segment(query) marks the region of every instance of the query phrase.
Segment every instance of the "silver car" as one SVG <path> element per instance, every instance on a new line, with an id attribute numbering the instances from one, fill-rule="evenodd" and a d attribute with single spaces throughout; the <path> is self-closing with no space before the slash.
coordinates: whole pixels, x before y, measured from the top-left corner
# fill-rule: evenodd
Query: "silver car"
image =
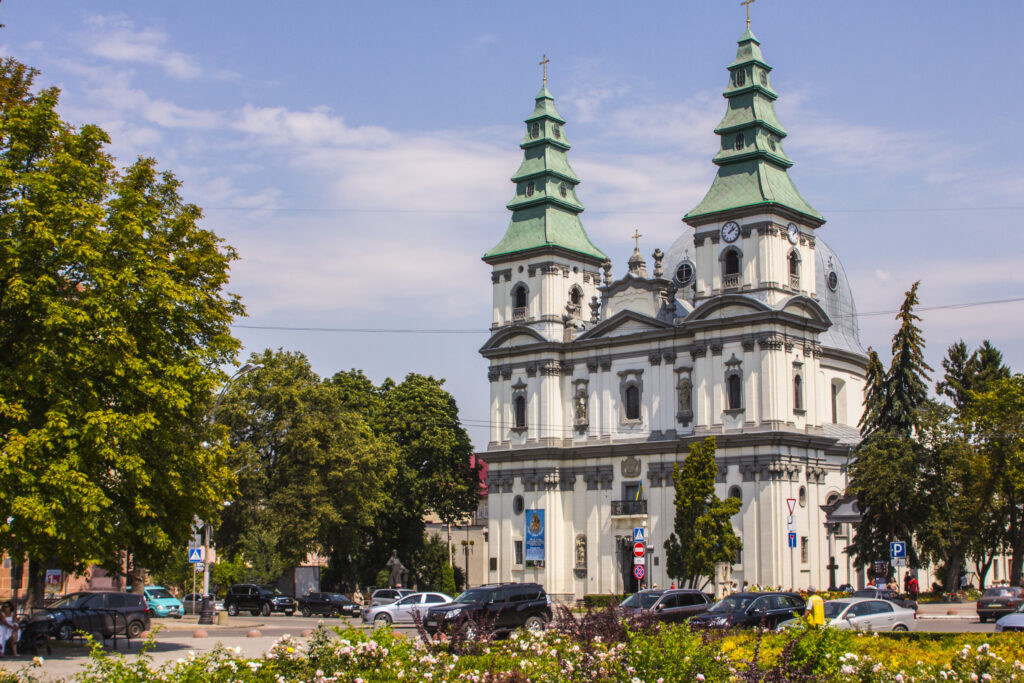
<path id="1" fill-rule="evenodd" d="M 842 630 L 885 631 L 907 631 L 914 630 L 916 626 L 916 612 L 888 601 L 868 598 L 849 598 L 824 601 L 825 625 Z M 798 620 L 794 619 L 781 623 L 780 628 L 794 626 Z"/>
<path id="2" fill-rule="evenodd" d="M 1016 611 L 999 618 L 995 623 L 995 632 L 1001 632 L 1024 631 L 1024 605 Z"/>
<path id="3" fill-rule="evenodd" d="M 369 607 L 362 610 L 361 617 L 363 623 L 378 626 L 394 623 L 414 623 L 416 614 L 423 618 L 429 608 L 453 602 L 453 598 L 445 594 L 436 592 L 421 592 L 404 596 L 394 603 Z"/>
<path id="4" fill-rule="evenodd" d="M 184 609 L 185 614 L 199 614 L 201 610 L 202 595 L 198 593 L 188 593 L 181 599 Z M 223 601 L 212 597 L 213 604 L 212 606 L 215 613 L 223 610 Z"/>
<path id="5" fill-rule="evenodd" d="M 374 607 L 380 605 L 392 604 L 402 597 L 408 595 L 413 594 L 415 591 L 408 589 L 400 589 L 383 588 L 375 590 L 371 596 L 370 607 Z"/>

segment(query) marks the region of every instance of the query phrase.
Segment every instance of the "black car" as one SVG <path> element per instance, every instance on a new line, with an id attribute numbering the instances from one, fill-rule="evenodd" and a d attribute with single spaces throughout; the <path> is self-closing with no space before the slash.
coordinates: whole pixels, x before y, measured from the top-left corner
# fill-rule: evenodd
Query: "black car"
<path id="1" fill-rule="evenodd" d="M 36 611 L 27 619 L 27 628 L 35 633 L 44 634 L 49 637 L 70 640 L 76 632 L 99 633 L 106 639 L 116 634 L 123 634 L 136 639 L 151 626 L 151 612 L 142 595 L 129 593 L 86 591 L 69 594 L 44 609 Z"/>
<path id="2" fill-rule="evenodd" d="M 631 595 L 621 602 L 619 607 L 627 615 L 643 613 L 649 613 L 659 620 L 674 622 L 684 621 L 708 610 L 712 604 L 705 593 L 694 589 L 656 589 L 640 591 Z"/>
<path id="3" fill-rule="evenodd" d="M 552 618 L 548 596 L 542 587 L 535 583 L 509 583 L 487 585 L 470 589 L 457 596 L 454 602 L 429 609 L 422 623 L 429 633 L 446 632 L 460 628 L 467 637 L 472 637 L 481 632 L 500 633 L 508 632 L 521 627 L 531 630 L 539 630 L 545 628 Z"/>
<path id="4" fill-rule="evenodd" d="M 870 588 L 870 587 L 855 591 L 852 596 L 855 598 L 867 598 L 885 600 L 909 609 L 918 610 L 918 603 L 915 601 L 901 598 L 897 592 L 883 588 Z"/>
<path id="5" fill-rule="evenodd" d="M 251 584 L 237 584 L 231 586 L 224 600 L 224 607 L 230 616 L 235 616 L 242 610 L 247 610 L 254 616 L 259 615 L 268 616 L 273 612 L 282 612 L 291 617 L 297 609 L 295 601 L 289 596 L 284 595 L 279 589 L 271 586 L 263 586 Z"/>
<path id="6" fill-rule="evenodd" d="M 358 616 L 359 608 L 351 599 L 344 595 L 339 593 L 312 592 L 297 601 L 299 610 L 304 617 L 308 617 L 314 614 L 321 614 L 328 617 L 341 615 L 348 616 Z"/>
<path id="7" fill-rule="evenodd" d="M 788 592 L 741 592 L 729 596 L 719 601 L 707 611 L 691 619 L 690 624 L 697 627 L 718 628 L 726 628 L 740 626 L 758 626 L 775 627 L 781 622 L 791 619 L 805 612 L 805 601 L 798 593 Z"/>

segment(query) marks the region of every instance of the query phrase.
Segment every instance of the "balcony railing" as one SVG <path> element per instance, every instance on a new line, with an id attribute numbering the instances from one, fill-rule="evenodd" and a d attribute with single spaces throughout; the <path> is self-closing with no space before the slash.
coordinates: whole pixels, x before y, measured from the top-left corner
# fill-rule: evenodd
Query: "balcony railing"
<path id="1" fill-rule="evenodd" d="M 611 506 L 611 512 L 612 516 L 647 515 L 647 500 L 626 500 L 624 501 L 612 501 Z"/>
<path id="2" fill-rule="evenodd" d="M 722 284 L 723 288 L 739 288 L 740 284 L 740 277 L 737 273 L 737 275 L 724 275 L 722 278 Z"/>
<path id="3" fill-rule="evenodd" d="M 795 289 L 799 289 L 800 285 L 800 278 L 799 274 L 790 273 L 790 286 Z"/>
<path id="4" fill-rule="evenodd" d="M 513 322 L 522 322 L 526 320 L 527 308 L 525 307 L 517 307 L 513 308 L 512 317 Z"/>

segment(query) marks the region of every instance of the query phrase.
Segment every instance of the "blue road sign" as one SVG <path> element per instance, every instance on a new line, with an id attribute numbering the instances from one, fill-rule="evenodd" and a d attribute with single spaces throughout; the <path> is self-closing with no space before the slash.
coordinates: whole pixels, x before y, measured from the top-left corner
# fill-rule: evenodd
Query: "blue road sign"
<path id="1" fill-rule="evenodd" d="M 796 537 L 796 532 L 788 532 L 788 548 L 797 548 Z"/>
<path id="2" fill-rule="evenodd" d="M 634 575 L 637 580 L 642 580 L 645 574 L 645 570 L 644 565 L 636 565 L 633 571 Z"/>
<path id="3" fill-rule="evenodd" d="M 633 539 L 634 543 L 640 542 L 644 543 L 646 542 L 645 533 L 645 529 L 642 527 L 635 527 L 633 530 Z"/>
<path id="4" fill-rule="evenodd" d="M 891 559 L 907 558 L 907 547 L 904 541 L 890 542 L 890 551 Z"/>
<path id="5" fill-rule="evenodd" d="M 188 548 L 188 561 L 191 563 L 199 563 L 203 562 L 203 548 Z"/>

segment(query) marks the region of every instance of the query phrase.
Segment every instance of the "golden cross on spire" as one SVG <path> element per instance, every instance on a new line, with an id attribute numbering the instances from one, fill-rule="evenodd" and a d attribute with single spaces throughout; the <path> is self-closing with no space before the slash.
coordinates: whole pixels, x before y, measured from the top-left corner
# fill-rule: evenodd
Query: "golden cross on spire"
<path id="1" fill-rule="evenodd" d="M 756 0 L 745 0 L 739 4 L 745 6 L 746 12 L 746 26 L 749 30 L 750 24 L 749 5 Z"/>
<path id="2" fill-rule="evenodd" d="M 639 238 L 644 236 L 637 231 L 639 230 L 635 230 L 635 234 L 631 237 L 635 240 L 635 248 L 638 249 L 638 242 Z"/>
<path id="3" fill-rule="evenodd" d="M 546 85 L 546 69 L 547 65 L 550 61 L 546 56 L 546 54 L 542 55 L 542 61 L 538 63 L 543 67 L 543 85 L 547 86 Z"/>

